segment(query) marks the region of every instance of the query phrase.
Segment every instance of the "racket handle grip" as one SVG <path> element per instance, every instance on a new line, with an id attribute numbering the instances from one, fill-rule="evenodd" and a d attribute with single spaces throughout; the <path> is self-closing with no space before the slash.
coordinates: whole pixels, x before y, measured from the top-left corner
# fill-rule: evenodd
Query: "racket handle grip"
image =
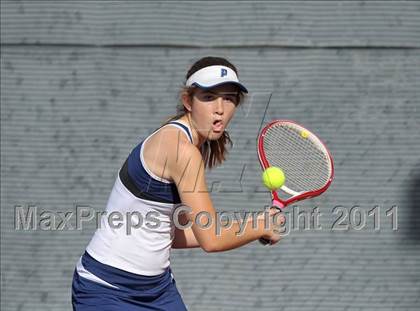
<path id="1" fill-rule="evenodd" d="M 264 238 L 260 238 L 259 240 L 260 244 L 264 245 L 265 246 L 271 244 L 270 240 Z"/>
<path id="2" fill-rule="evenodd" d="M 273 200 L 271 209 L 272 208 L 275 208 L 281 212 L 284 207 L 284 204 L 276 200 Z M 260 238 L 259 240 L 260 244 L 264 245 L 264 246 L 272 244 L 270 240 L 264 238 Z"/>

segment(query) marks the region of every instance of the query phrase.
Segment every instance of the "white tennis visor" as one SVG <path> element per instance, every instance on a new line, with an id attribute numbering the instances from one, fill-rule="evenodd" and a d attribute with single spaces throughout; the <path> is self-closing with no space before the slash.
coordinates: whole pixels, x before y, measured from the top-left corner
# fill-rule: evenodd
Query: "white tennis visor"
<path id="1" fill-rule="evenodd" d="M 212 88 L 223 84 L 230 83 L 237 85 L 243 93 L 248 93 L 248 91 L 243 84 L 240 83 L 235 71 L 228 67 L 219 65 L 213 65 L 201 69 L 194 73 L 186 82 L 186 86 L 196 86 L 205 89 Z"/>

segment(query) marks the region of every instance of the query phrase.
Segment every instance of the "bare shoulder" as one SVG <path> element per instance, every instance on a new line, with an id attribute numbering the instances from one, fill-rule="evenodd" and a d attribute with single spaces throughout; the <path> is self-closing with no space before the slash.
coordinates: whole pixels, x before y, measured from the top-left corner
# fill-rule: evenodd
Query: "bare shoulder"
<path id="1" fill-rule="evenodd" d="M 144 159 L 149 169 L 156 175 L 169 180 L 173 180 L 173 175 L 176 174 L 177 170 L 185 166 L 189 158 L 193 157 L 195 162 L 196 160 L 201 157 L 199 150 L 192 144 L 182 130 L 173 126 L 165 126 L 150 137 L 144 145 L 143 154 Z"/>
<path id="2" fill-rule="evenodd" d="M 153 144 L 161 146 L 161 151 L 165 150 L 167 153 L 169 158 L 178 157 L 182 154 L 186 152 L 190 153 L 195 151 L 200 152 L 189 140 L 183 131 L 177 127 L 173 126 L 166 126 L 161 129 L 154 135 L 150 138 L 153 140 Z"/>
<path id="3" fill-rule="evenodd" d="M 201 153 L 198 148 L 187 139 L 182 132 L 183 138 L 179 139 L 175 136 L 171 141 L 168 146 L 168 150 L 170 150 L 168 157 L 168 164 L 172 169 L 173 173 L 176 173 L 177 171 L 184 170 L 186 166 L 195 166 L 199 165 L 202 161 L 202 157 Z"/>
<path id="4" fill-rule="evenodd" d="M 197 195 L 197 193 L 207 194 L 207 186 L 205 180 L 205 168 L 203 159 L 200 150 L 188 141 L 186 142 L 180 142 L 176 147 L 173 154 L 169 157 L 170 161 L 168 167 L 170 168 L 171 178 L 176 184 L 182 200 L 185 203 L 193 203 L 185 199 L 190 195 Z"/>

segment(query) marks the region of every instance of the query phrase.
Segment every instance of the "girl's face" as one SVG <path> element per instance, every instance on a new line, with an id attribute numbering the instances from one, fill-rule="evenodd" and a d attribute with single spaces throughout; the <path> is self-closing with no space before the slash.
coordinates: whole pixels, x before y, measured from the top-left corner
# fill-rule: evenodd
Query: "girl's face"
<path id="1" fill-rule="evenodd" d="M 188 98 L 184 98 L 184 105 L 190 113 L 193 125 L 199 136 L 200 141 L 205 140 L 216 140 L 220 138 L 234 114 L 236 107 L 239 103 L 239 94 L 238 87 L 232 84 L 225 84 L 206 90 L 197 88 L 194 93 L 192 99 Z"/>

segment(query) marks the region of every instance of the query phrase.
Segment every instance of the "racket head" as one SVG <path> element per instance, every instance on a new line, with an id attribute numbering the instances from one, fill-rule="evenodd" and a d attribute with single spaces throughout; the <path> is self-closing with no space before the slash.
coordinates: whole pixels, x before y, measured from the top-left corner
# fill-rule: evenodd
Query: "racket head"
<path id="1" fill-rule="evenodd" d="M 318 196 L 328 189 L 334 177 L 334 166 L 332 156 L 324 143 L 313 133 L 301 125 L 291 120 L 274 120 L 265 126 L 262 130 L 258 138 L 258 155 L 263 171 L 271 166 L 276 166 L 280 168 L 284 171 L 286 179 L 284 185 L 279 189 L 271 192 L 273 204 L 282 208 L 294 202 L 305 199 Z"/>

